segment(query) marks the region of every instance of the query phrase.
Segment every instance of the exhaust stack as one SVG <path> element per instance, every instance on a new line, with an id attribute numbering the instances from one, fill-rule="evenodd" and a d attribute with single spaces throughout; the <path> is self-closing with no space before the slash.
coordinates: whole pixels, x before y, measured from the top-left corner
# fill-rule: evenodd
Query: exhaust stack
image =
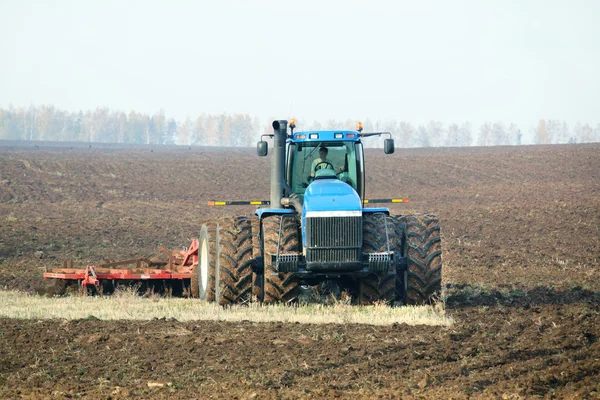
<path id="1" fill-rule="evenodd" d="M 281 201 L 283 197 L 283 184 L 285 168 L 285 147 L 287 135 L 287 130 L 288 120 L 277 120 L 272 123 L 274 131 L 274 137 L 272 158 L 271 167 L 271 182 L 270 207 L 276 209 L 283 208 Z"/>

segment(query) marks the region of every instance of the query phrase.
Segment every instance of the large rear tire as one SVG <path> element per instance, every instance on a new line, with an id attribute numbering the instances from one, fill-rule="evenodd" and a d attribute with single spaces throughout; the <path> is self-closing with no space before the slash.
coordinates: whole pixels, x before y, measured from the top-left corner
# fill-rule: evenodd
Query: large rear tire
<path id="1" fill-rule="evenodd" d="M 261 231 L 260 220 L 256 217 L 251 217 L 252 241 L 252 245 L 253 249 L 252 253 L 253 262 L 258 262 L 258 260 L 262 260 L 263 250 L 261 243 Z M 252 300 L 258 302 L 263 302 L 264 296 L 264 274 L 263 265 L 261 265 L 253 274 Z"/>
<path id="2" fill-rule="evenodd" d="M 400 240 L 397 242 L 396 251 L 399 256 L 407 258 L 406 224 L 405 215 L 393 215 L 390 217 L 394 220 L 396 235 Z M 406 306 L 407 302 L 406 294 L 407 290 L 407 283 L 408 275 L 406 270 L 402 271 L 397 271 L 395 279 L 395 302 Z"/>
<path id="3" fill-rule="evenodd" d="M 219 259 L 218 290 L 216 294 L 219 305 L 228 305 L 248 303 L 251 299 L 252 295 L 253 277 L 252 269 L 253 247 L 251 223 L 250 218 L 243 216 L 228 218 L 219 221 L 219 247 L 218 245 Z"/>
<path id="4" fill-rule="evenodd" d="M 198 259 L 198 264 L 192 274 L 190 285 L 191 294 L 193 298 L 198 298 L 209 301 L 214 301 L 215 295 L 216 240 L 216 231 L 217 225 L 215 221 L 210 221 L 202 225 L 199 238 Z"/>
<path id="5" fill-rule="evenodd" d="M 442 268 L 442 258 L 441 235 L 439 222 L 436 216 L 431 214 L 405 217 L 406 241 L 406 251 L 408 259 L 408 266 L 406 300 L 407 304 L 416 305 L 429 304 L 435 302 L 435 296 L 441 294 Z"/>
<path id="6" fill-rule="evenodd" d="M 200 261 L 198 261 L 198 265 L 196 265 L 192 272 L 190 282 L 190 296 L 193 298 L 199 298 L 199 288 L 200 284 L 199 279 L 199 265 Z"/>
<path id="7" fill-rule="evenodd" d="M 396 251 L 397 243 L 399 239 L 396 233 L 394 220 L 384 214 L 363 214 L 363 240 L 362 253 L 373 253 L 386 251 Z M 372 274 L 358 280 L 358 303 L 366 305 L 381 302 L 392 303 L 395 299 L 395 279 L 396 271 L 389 271 L 380 275 Z"/>
<path id="8" fill-rule="evenodd" d="M 262 222 L 262 237 L 264 241 L 264 291 L 263 303 L 275 303 L 280 302 L 288 304 L 298 301 L 299 289 L 298 282 L 292 273 L 283 273 L 278 271 L 276 266 L 272 261 L 272 256 L 280 253 L 295 252 L 299 252 L 299 233 L 298 224 L 294 216 L 288 216 L 272 215 L 264 218 Z"/>

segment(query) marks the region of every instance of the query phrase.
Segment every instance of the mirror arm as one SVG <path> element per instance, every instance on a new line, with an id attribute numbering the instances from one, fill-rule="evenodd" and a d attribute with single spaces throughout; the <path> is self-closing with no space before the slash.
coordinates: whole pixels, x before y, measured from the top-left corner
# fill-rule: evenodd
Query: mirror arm
<path id="1" fill-rule="evenodd" d="M 373 132 L 371 133 L 359 133 L 359 136 L 362 137 L 369 137 L 374 136 L 389 135 L 390 140 L 392 137 L 392 136 L 390 132 Z"/>

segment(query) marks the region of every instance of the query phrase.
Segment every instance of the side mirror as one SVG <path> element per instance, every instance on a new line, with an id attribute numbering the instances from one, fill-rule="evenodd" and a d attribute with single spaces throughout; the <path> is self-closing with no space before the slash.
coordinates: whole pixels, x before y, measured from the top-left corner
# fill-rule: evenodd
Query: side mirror
<path id="1" fill-rule="evenodd" d="M 268 143 L 265 141 L 261 141 L 257 142 L 257 153 L 259 157 L 267 156 L 268 152 Z"/>
<path id="2" fill-rule="evenodd" d="M 393 154 L 395 149 L 394 140 L 392 139 L 385 139 L 384 142 L 384 153 L 387 154 Z"/>

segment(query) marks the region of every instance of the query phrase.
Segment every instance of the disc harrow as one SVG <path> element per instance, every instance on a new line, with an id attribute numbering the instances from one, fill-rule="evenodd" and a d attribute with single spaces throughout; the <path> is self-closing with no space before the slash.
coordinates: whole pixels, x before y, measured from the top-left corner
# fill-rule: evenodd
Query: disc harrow
<path id="1" fill-rule="evenodd" d="M 61 280 L 65 288 L 76 286 L 82 293 L 104 293 L 111 292 L 120 285 L 139 284 L 142 290 L 158 291 L 170 294 L 174 292 L 179 295 L 189 296 L 189 284 L 192 274 L 198 262 L 198 240 L 194 239 L 187 249 L 173 252 L 169 252 L 161 246 L 160 251 L 168 256 L 168 261 L 154 261 L 144 257 L 118 261 L 113 261 L 95 265 L 87 265 L 82 268 L 75 267 L 72 259 L 64 260 L 62 267 L 55 268 L 49 267 L 43 275 L 47 279 Z"/>

